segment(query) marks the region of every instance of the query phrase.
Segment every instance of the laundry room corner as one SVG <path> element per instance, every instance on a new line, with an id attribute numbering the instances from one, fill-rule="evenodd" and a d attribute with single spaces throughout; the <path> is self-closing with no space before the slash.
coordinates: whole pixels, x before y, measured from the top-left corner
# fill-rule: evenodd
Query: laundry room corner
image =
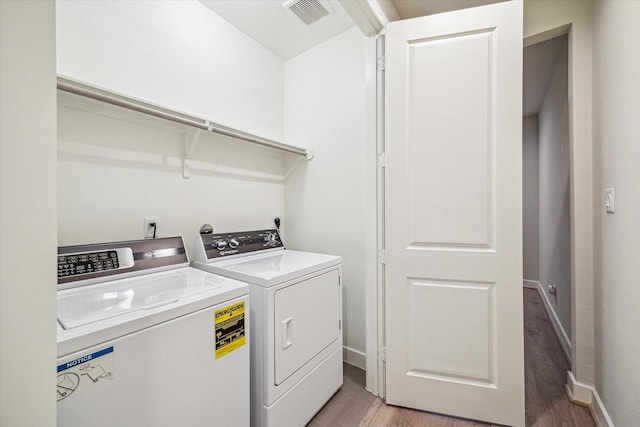
<path id="1" fill-rule="evenodd" d="M 250 35 L 227 9 L 235 3 L 202 1 L 99 2 L 57 1 L 58 143 L 58 246 L 74 247 L 101 242 L 125 242 L 182 236 L 190 260 L 198 262 L 200 225 L 212 224 L 211 236 L 225 235 L 224 243 L 253 244 L 246 237 L 261 230 L 276 234 L 274 218 L 290 259 L 297 250 L 342 259 L 337 280 L 339 300 L 335 311 L 342 314 L 336 322 L 319 322 L 338 329 L 339 339 L 333 339 L 329 363 L 313 375 L 326 392 L 317 408 L 307 403 L 305 411 L 317 411 L 342 383 L 342 361 L 364 370 L 366 366 L 365 296 L 376 277 L 376 146 L 371 74 L 371 43 L 353 23 L 338 2 L 333 2 L 335 17 L 340 22 L 333 34 L 293 55 L 283 56 Z M 300 406 L 294 402 L 322 388 L 319 383 L 301 382 L 284 407 Z M 275 146 L 250 143 L 226 133 L 215 133 L 216 126 L 270 141 L 283 141 Z M 202 118 L 200 128 L 168 117 Z M 260 8 L 274 9 L 272 2 L 254 3 L 253 17 Z M 265 420 L 278 419 L 284 412 L 272 408 Z M 272 391 L 264 400 L 274 405 Z M 287 381 L 300 380 L 301 370 Z M 314 415 L 304 412 L 299 420 Z M 290 386 L 285 382 L 275 392 Z"/>
<path id="2" fill-rule="evenodd" d="M 286 243 L 288 248 L 340 255 L 343 260 L 344 289 L 343 313 L 345 322 L 344 333 L 345 362 L 365 369 L 365 291 L 369 253 L 367 232 L 373 234 L 366 219 L 375 214 L 375 205 L 371 207 L 367 198 L 369 163 L 375 164 L 370 158 L 376 142 L 368 140 L 367 121 L 366 37 L 355 27 L 285 62 L 285 141 L 300 141 L 302 145 L 314 147 L 315 155 L 313 160 L 298 167 L 290 166 L 293 171 L 285 184 Z"/>

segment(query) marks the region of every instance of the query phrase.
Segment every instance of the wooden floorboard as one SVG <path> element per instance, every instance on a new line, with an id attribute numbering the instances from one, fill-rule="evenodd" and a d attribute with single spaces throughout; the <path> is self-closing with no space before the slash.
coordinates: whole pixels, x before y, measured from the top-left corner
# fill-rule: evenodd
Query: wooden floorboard
<path id="1" fill-rule="evenodd" d="M 400 407 L 393 406 L 385 404 L 383 400 L 377 399 L 371 409 L 357 427 L 462 427 L 491 427 L 491 424 L 470 420 L 463 419 L 437 414 Z"/>
<path id="2" fill-rule="evenodd" d="M 561 347 L 539 294 L 536 289 L 524 289 L 525 363 L 526 425 L 530 427 L 553 427 L 557 426 L 578 427 L 588 427 L 595 426 L 588 408 L 571 403 L 568 398 L 564 389 L 567 373 L 570 367 L 562 351 Z"/>
<path id="3" fill-rule="evenodd" d="M 367 413 L 375 402 L 377 398 L 364 389 L 365 383 L 365 372 L 358 368 L 345 363 L 344 366 L 344 382 L 342 387 L 314 418 L 308 425 L 310 427 L 353 427 L 357 426 Z"/>
<path id="4" fill-rule="evenodd" d="M 573 404 L 568 399 L 564 390 L 564 386 L 569 365 L 564 356 L 537 290 L 533 289 L 524 289 L 524 311 L 526 427 L 595 427 L 588 408 Z M 307 426 L 310 427 L 466 427 L 493 426 L 490 424 L 389 405 L 382 400 L 373 396 L 364 389 L 365 381 L 365 372 L 345 363 L 343 386 Z"/>

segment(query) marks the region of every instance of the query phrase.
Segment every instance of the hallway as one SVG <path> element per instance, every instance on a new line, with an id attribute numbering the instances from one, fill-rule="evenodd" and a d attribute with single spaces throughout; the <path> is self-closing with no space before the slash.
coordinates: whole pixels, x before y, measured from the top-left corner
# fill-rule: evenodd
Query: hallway
<path id="1" fill-rule="evenodd" d="M 538 292 L 533 289 L 524 289 L 525 365 L 526 427 L 588 427 L 595 426 L 588 408 L 570 403 L 564 389 L 569 364 L 564 357 Z M 457 427 L 490 426 L 490 424 L 386 405 L 382 399 L 376 398 L 364 389 L 365 379 L 365 372 L 345 363 L 344 370 L 345 376 L 343 386 L 307 426 L 313 427 Z"/>

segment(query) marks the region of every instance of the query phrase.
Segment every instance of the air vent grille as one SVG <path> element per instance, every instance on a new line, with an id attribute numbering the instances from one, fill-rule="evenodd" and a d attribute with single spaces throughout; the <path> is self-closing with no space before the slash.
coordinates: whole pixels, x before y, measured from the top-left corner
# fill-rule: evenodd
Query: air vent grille
<path id="1" fill-rule="evenodd" d="M 329 11 L 321 4 L 319 0 L 291 0 L 286 2 L 282 5 L 288 9 L 307 25 L 310 25 L 318 21 L 329 14 Z"/>

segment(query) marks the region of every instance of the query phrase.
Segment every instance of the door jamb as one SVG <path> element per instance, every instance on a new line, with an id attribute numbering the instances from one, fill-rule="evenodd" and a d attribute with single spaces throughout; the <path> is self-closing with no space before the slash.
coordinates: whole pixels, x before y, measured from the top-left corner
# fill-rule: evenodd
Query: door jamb
<path id="1" fill-rule="evenodd" d="M 376 396 L 385 398 L 385 354 L 384 347 L 385 343 L 384 286 L 384 170 L 384 88 L 383 66 L 384 62 L 378 59 L 384 57 L 384 30 L 375 37 L 369 40 L 367 58 L 368 75 L 375 77 L 369 81 L 370 100 L 369 105 L 369 117 L 374 117 L 374 123 L 370 127 L 373 131 L 375 137 L 370 138 L 371 145 L 375 147 L 375 156 L 371 161 L 371 167 L 375 169 L 372 175 L 375 179 L 375 211 L 376 215 L 375 234 L 375 269 L 373 275 L 373 281 L 366 288 L 366 389 Z"/>
<path id="2" fill-rule="evenodd" d="M 589 405 L 592 401 L 591 386 L 576 380 L 580 366 L 578 358 L 584 358 L 583 352 L 578 349 L 578 336 L 583 337 L 588 326 L 583 323 L 585 316 L 580 316 L 578 310 L 584 312 L 589 302 L 577 297 L 578 288 L 589 287 L 594 282 L 577 284 L 576 273 L 578 268 L 586 268 L 581 262 L 577 262 L 576 248 L 584 247 L 591 243 L 586 241 L 576 229 L 575 219 L 579 204 L 582 209 L 585 205 L 576 199 L 576 187 L 578 182 L 582 186 L 589 185 L 593 195 L 593 182 L 585 183 L 582 178 L 576 171 L 579 162 L 576 154 L 575 127 L 580 125 L 576 122 L 576 117 L 574 105 L 575 75 L 572 66 L 575 60 L 575 36 L 572 22 L 564 25 L 531 35 L 524 39 L 523 48 L 535 44 L 563 35 L 568 35 L 568 57 L 569 68 L 568 77 L 569 133 L 570 171 L 569 175 L 570 197 L 570 230 L 571 294 L 570 369 L 567 373 L 566 391 L 569 395 L 570 400 Z M 593 341 L 587 345 L 593 347 Z M 584 149 L 591 150 L 591 145 Z"/>

